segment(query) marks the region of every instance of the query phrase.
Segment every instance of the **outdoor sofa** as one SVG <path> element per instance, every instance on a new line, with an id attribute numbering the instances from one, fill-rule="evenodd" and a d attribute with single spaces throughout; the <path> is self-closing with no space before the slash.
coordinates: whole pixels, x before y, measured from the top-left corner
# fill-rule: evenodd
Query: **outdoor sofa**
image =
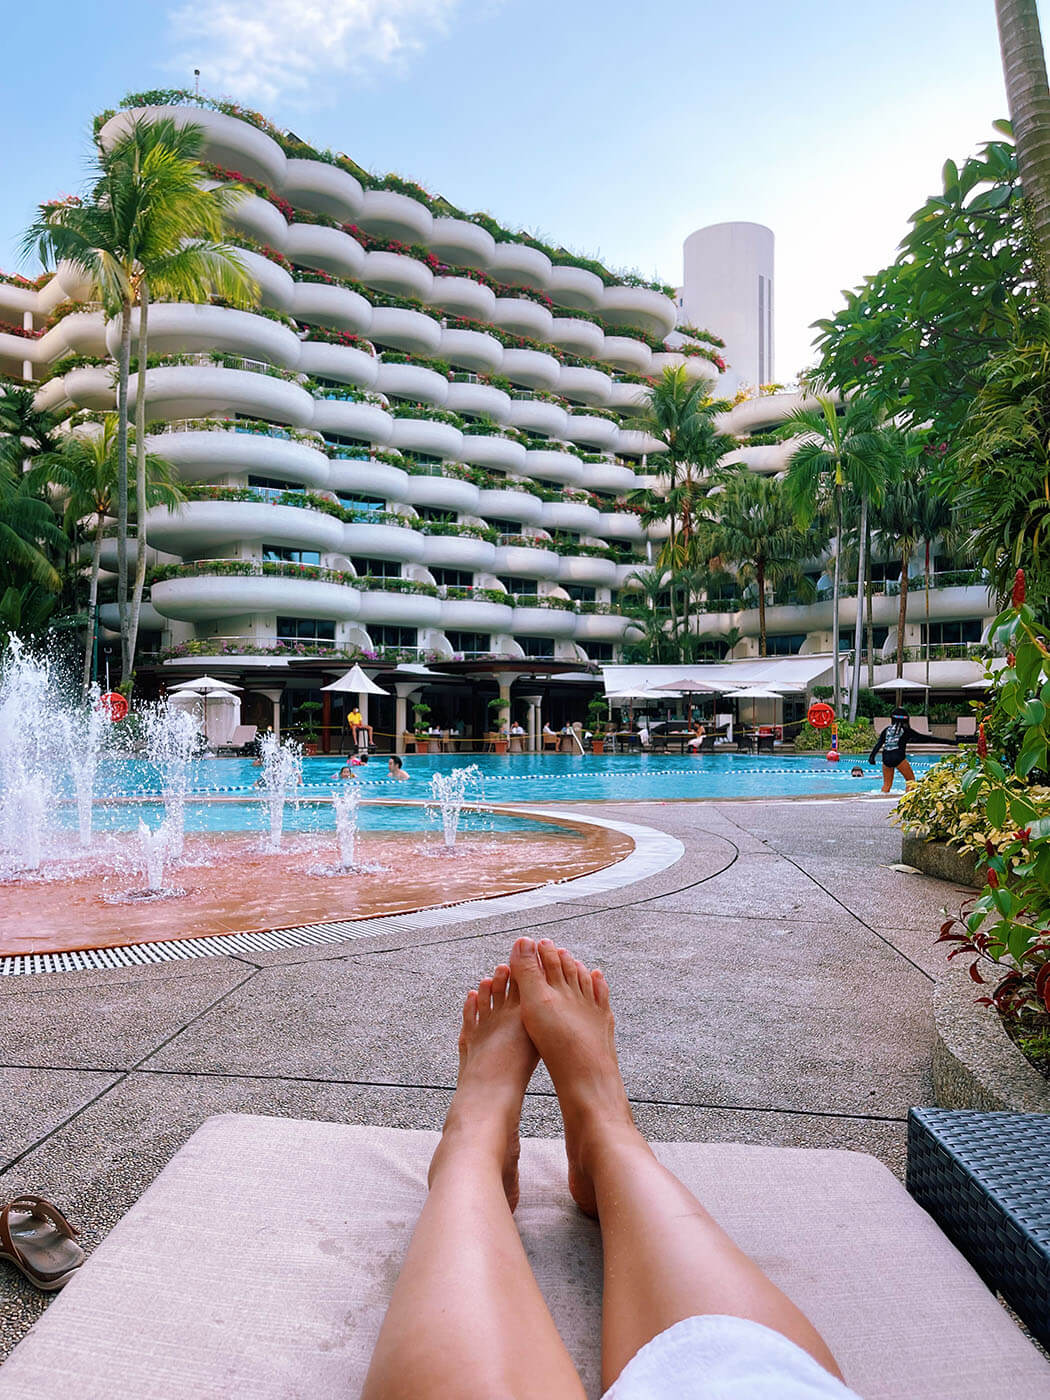
<path id="1" fill-rule="evenodd" d="M 420 1205 L 436 1133 L 228 1114 L 210 1119 L 192 1136 L 0 1368 L 0 1400 L 113 1400 L 200 1400 L 356 1397 Z M 814 1321 L 827 1338 L 851 1385 L 867 1400 L 1048 1400 L 1050 1367 L 965 1260 L 883 1164 L 862 1153 L 670 1141 L 655 1150 Z M 599 1395 L 600 1249 L 597 1225 L 577 1212 L 566 1191 L 563 1143 L 556 1139 L 525 1139 L 522 1156 L 522 1196 L 517 1218 L 533 1268 L 591 1397 Z"/>

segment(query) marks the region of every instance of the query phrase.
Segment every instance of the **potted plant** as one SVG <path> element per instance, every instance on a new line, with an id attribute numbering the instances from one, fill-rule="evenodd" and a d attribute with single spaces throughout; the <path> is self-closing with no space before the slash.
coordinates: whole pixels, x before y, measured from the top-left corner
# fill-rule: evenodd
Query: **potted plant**
<path id="1" fill-rule="evenodd" d="M 589 702 L 587 710 L 587 726 L 592 732 L 592 753 L 596 755 L 604 755 L 604 735 L 605 729 L 609 722 L 609 709 L 608 702 L 604 696 L 596 695 Z"/>
<path id="2" fill-rule="evenodd" d="M 508 724 L 510 707 L 508 701 L 502 697 L 496 696 L 488 702 L 491 719 L 495 726 L 497 735 L 494 744 L 495 753 L 506 754 L 509 748 Z"/>
<path id="3" fill-rule="evenodd" d="M 322 702 L 315 700 L 308 700 L 301 703 L 296 712 L 303 743 L 304 751 L 307 756 L 315 756 L 318 752 L 320 733 L 318 717 L 323 708 Z"/>
<path id="4" fill-rule="evenodd" d="M 413 706 L 414 730 L 416 753 L 429 753 L 429 741 L 428 731 L 431 717 L 431 707 L 423 702 L 415 702 Z"/>

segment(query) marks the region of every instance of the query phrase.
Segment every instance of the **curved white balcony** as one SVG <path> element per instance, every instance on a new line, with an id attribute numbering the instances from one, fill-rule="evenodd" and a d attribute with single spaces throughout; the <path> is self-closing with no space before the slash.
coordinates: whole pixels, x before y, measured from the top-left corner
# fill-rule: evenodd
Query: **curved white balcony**
<path id="1" fill-rule="evenodd" d="M 148 599 L 144 598 L 140 608 L 139 623 L 141 631 L 163 631 L 168 624 L 168 620 L 160 614 Z M 100 604 L 98 611 L 100 624 L 117 635 L 120 627 L 119 610 L 116 603 Z"/>
<path id="2" fill-rule="evenodd" d="M 612 381 L 608 374 L 594 368 L 563 365 L 558 386 L 559 393 L 575 402 L 600 407 L 605 406 L 611 397 Z"/>
<path id="3" fill-rule="evenodd" d="M 282 266 L 268 258 L 251 250 L 234 246 L 233 251 L 258 286 L 260 303 L 264 306 L 291 315 L 295 292 L 295 284 L 289 272 Z"/>
<path id="4" fill-rule="evenodd" d="M 629 631 L 639 630 L 636 622 L 619 614 L 585 614 L 576 616 L 575 638 L 580 641 L 621 641 Z"/>
<path id="5" fill-rule="evenodd" d="M 499 341 L 485 332 L 447 327 L 442 330 L 441 341 L 441 356 L 455 366 L 468 370 L 486 372 L 500 369 L 504 358 L 504 350 Z"/>
<path id="6" fill-rule="evenodd" d="M 329 469 L 329 483 L 330 489 L 344 496 L 376 496 L 399 502 L 406 501 L 410 477 L 404 470 L 385 462 L 341 456 L 332 456 Z"/>
<path id="7" fill-rule="evenodd" d="M 337 166 L 308 158 L 287 157 L 282 194 L 293 205 L 333 217 L 340 222 L 352 221 L 359 215 L 364 203 L 364 192 L 359 182 L 350 174 Z"/>
<path id="8" fill-rule="evenodd" d="M 607 445 L 617 451 L 632 456 L 658 454 L 665 450 L 664 444 L 657 439 L 637 429 L 623 428 L 617 430 L 613 442 Z"/>
<path id="9" fill-rule="evenodd" d="M 561 556 L 558 578 L 559 583 L 563 585 L 567 583 L 599 587 L 616 588 L 618 584 L 617 564 L 612 560 L 586 555 Z"/>
<path id="10" fill-rule="evenodd" d="M 246 194 L 230 212 L 230 223 L 232 227 L 267 245 L 284 253 L 290 228 L 283 214 L 268 200 L 253 194 Z M 217 182 L 204 182 L 212 187 Z"/>
<path id="11" fill-rule="evenodd" d="M 715 421 L 720 431 L 741 435 L 772 429 L 779 426 L 787 420 L 791 413 L 799 409 L 815 409 L 820 407 L 816 397 L 794 393 L 760 394 L 737 405 Z M 838 402 L 838 394 L 832 394 L 833 401 Z"/>
<path id="12" fill-rule="evenodd" d="M 382 523 L 352 522 L 343 525 L 343 553 L 347 555 L 357 555 L 404 562 L 417 563 L 422 561 L 424 552 L 424 537 L 416 531 L 409 528 Z"/>
<path id="13" fill-rule="evenodd" d="M 559 565 L 559 557 L 557 553 L 544 547 L 542 542 L 538 541 L 535 546 L 505 545 L 497 545 L 494 571 L 499 573 L 538 579 L 551 579 L 558 577 Z"/>
<path id="14" fill-rule="evenodd" d="M 549 309 L 530 299 L 502 296 L 495 298 L 495 307 L 489 319 L 496 325 L 510 333 L 548 343 L 552 338 L 553 316 Z"/>
<path id="15" fill-rule="evenodd" d="M 430 304 L 449 314 L 487 323 L 493 322 L 497 299 L 493 289 L 467 277 L 448 275 L 435 275 L 428 300 Z"/>
<path id="16" fill-rule="evenodd" d="M 594 507 L 583 503 L 567 501 L 542 502 L 543 508 L 541 519 L 542 527 L 549 531 L 561 529 L 580 532 L 584 534 L 593 534 L 601 518 L 600 512 Z"/>
<path id="17" fill-rule="evenodd" d="M 279 145 L 269 135 L 247 122 L 203 107 L 174 105 L 170 106 L 149 106 L 121 111 L 107 121 L 99 134 L 100 143 L 107 151 L 119 137 L 125 134 L 136 117 L 151 121 L 169 119 L 178 127 L 194 125 L 203 129 L 205 141 L 205 158 L 225 168 L 234 169 L 279 190 L 285 183 L 287 160 Z"/>
<path id="18" fill-rule="evenodd" d="M 552 270 L 549 258 L 541 251 L 524 244 L 511 241 L 496 242 L 488 270 L 495 280 L 512 285 L 521 285 L 545 291 L 549 284 Z"/>
<path id="19" fill-rule="evenodd" d="M 529 636 L 552 636 L 558 638 L 568 638 L 574 635 L 576 628 L 576 616 L 569 604 L 567 610 L 547 607 L 534 607 L 515 605 L 513 611 L 513 620 L 512 629 L 515 634 Z"/>
<path id="20" fill-rule="evenodd" d="M 471 482 L 451 476 L 408 473 L 403 501 L 416 507 L 430 507 L 477 515 L 479 507 L 479 488 Z"/>
<path id="21" fill-rule="evenodd" d="M 541 518 L 543 504 L 539 498 L 528 492 L 508 489 L 483 489 L 479 491 L 478 514 L 484 519 L 502 519 L 519 520 L 525 525 L 537 525 Z"/>
<path id="22" fill-rule="evenodd" d="M 632 512 L 599 512 L 599 522 L 592 533 L 599 538 L 612 539 L 630 542 L 641 542 L 646 536 L 646 530 L 643 526 L 639 516 Z"/>
<path id="23" fill-rule="evenodd" d="M 605 287 L 600 310 L 605 320 L 612 325 L 630 325 L 661 338 L 669 333 L 674 327 L 677 315 L 674 303 L 661 293 L 646 288 L 619 285 Z"/>
<path id="24" fill-rule="evenodd" d="M 196 575 L 169 579 L 152 584 L 151 596 L 152 604 L 163 617 L 186 622 L 197 622 L 257 613 L 319 618 L 336 621 L 352 620 L 357 617 L 361 593 L 350 586 L 330 581 L 265 575 L 251 576 L 200 573 Z"/>
<path id="25" fill-rule="evenodd" d="M 603 359 L 616 368 L 627 372 L 647 375 L 651 373 L 653 353 L 648 345 L 642 341 L 628 336 L 617 336 L 606 333 L 604 338 Z"/>
<path id="26" fill-rule="evenodd" d="M 33 399 L 38 409 L 52 409 L 61 403 L 64 397 L 78 408 L 99 409 L 115 409 L 116 397 L 115 367 L 111 365 L 87 366 L 73 369 L 60 378 L 53 379 L 36 391 Z"/>
<path id="27" fill-rule="evenodd" d="M 373 340 L 386 346 L 426 356 L 432 356 L 438 353 L 442 345 L 442 328 L 438 320 L 426 314 L 408 308 L 374 307 L 370 335 Z"/>
<path id="28" fill-rule="evenodd" d="M 469 464 L 518 474 L 527 471 L 527 454 L 524 445 L 514 440 L 493 435 L 463 433 L 462 438 L 462 459 Z"/>
<path id="29" fill-rule="evenodd" d="M 687 379 L 704 381 L 712 385 L 719 379 L 719 371 L 715 365 L 702 356 L 686 356 L 672 352 L 660 352 L 652 354 L 650 374 L 659 375 L 669 368 L 683 368 Z"/>
<path id="30" fill-rule="evenodd" d="M 614 380 L 611 384 L 607 406 L 615 411 L 640 413 L 646 410 L 649 404 L 649 390 L 646 385 L 625 381 Z"/>
<path id="31" fill-rule="evenodd" d="M 433 222 L 430 212 L 421 202 L 391 190 L 371 189 L 365 191 L 363 207 L 356 222 L 369 234 L 375 237 L 425 245 L 430 244 Z"/>
<path id="32" fill-rule="evenodd" d="M 433 217 L 429 241 L 430 249 L 441 259 L 455 265 L 462 265 L 480 269 L 487 268 L 491 262 L 495 248 L 495 240 L 487 230 L 472 222 L 452 217 Z"/>
<path id="33" fill-rule="evenodd" d="M 15 316 L 20 324 L 22 315 L 26 312 L 41 314 L 42 310 L 39 303 L 39 293 L 34 289 L 0 281 L 0 305 L 5 319 Z M 87 293 L 90 297 L 90 288 Z"/>
<path id="34" fill-rule="evenodd" d="M 367 285 L 381 292 L 428 301 L 433 290 L 434 276 L 430 268 L 424 263 L 415 258 L 390 251 L 376 250 L 366 252 L 361 278 Z"/>
<path id="35" fill-rule="evenodd" d="M 314 402 L 312 426 L 325 433 L 336 433 L 369 443 L 384 445 L 391 442 L 393 434 L 393 420 L 390 414 L 378 405 L 350 400 L 316 398 Z"/>
<path id="36" fill-rule="evenodd" d="M 579 413 L 570 413 L 566 433 L 567 440 L 584 444 L 608 451 L 616 445 L 620 431 L 617 424 L 606 418 Z"/>
<path id="37" fill-rule="evenodd" d="M 748 467 L 751 471 L 761 474 L 770 475 L 786 470 L 792 456 L 799 446 L 800 440 L 796 438 L 779 443 L 754 446 L 744 446 L 737 450 L 729 453 L 721 459 L 720 465 L 740 464 Z"/>
<path id="38" fill-rule="evenodd" d="M 429 567 L 439 567 L 478 572 L 491 570 L 495 560 L 495 545 L 488 541 L 467 536 L 436 535 L 424 537 L 424 563 Z"/>
<path id="39" fill-rule="evenodd" d="M 299 340 L 295 332 L 283 324 L 249 312 L 204 304 L 159 302 L 151 305 L 148 317 L 148 338 L 150 355 L 161 355 L 185 352 L 215 351 L 261 359 L 274 366 L 292 369 L 299 367 Z M 119 353 L 120 323 L 115 319 L 108 324 L 106 332 L 107 349 L 114 357 Z M 139 312 L 137 308 L 132 313 L 133 344 L 137 343 L 139 328 Z"/>
<path id="40" fill-rule="evenodd" d="M 357 240 L 341 230 L 303 222 L 295 222 L 288 226 L 284 251 L 293 263 L 320 270 L 336 277 L 359 280 L 365 265 L 366 253 Z"/>
<path id="41" fill-rule="evenodd" d="M 223 430 L 197 430 L 189 429 L 152 434 L 147 439 L 147 451 L 169 461 L 177 470 L 179 479 L 184 482 L 213 481 L 220 475 L 249 473 L 274 477 L 307 486 L 328 488 L 330 478 L 329 461 L 323 451 L 303 443 L 255 431 Z"/>
<path id="42" fill-rule="evenodd" d="M 477 382 L 453 379 L 448 382 L 446 404 L 449 409 L 458 413 L 487 414 L 501 424 L 510 421 L 511 399 L 508 393 L 493 386 Z"/>
<path id="43" fill-rule="evenodd" d="M 195 500 L 185 502 L 172 512 L 163 507 L 151 510 L 147 518 L 147 539 L 155 546 L 170 553 L 202 555 L 226 553 L 241 540 L 314 549 L 323 552 L 336 552 L 342 548 L 343 525 L 338 519 L 320 511 L 263 502 L 220 500 Z"/>
<path id="44" fill-rule="evenodd" d="M 160 366 L 147 370 L 145 380 L 147 415 L 174 418 L 223 415 L 239 413 L 305 427 L 311 425 L 313 402 L 310 395 L 296 382 L 259 372 L 205 363 L 186 365 Z M 132 374 L 129 381 L 129 403 L 134 404 L 138 391 L 138 374 Z"/>
<path id="45" fill-rule="evenodd" d="M 423 366 L 409 363 L 385 363 L 380 359 L 375 387 L 379 392 L 397 397 L 444 407 L 448 397 L 448 381 L 444 375 Z"/>
<path id="46" fill-rule="evenodd" d="M 547 289 L 552 299 L 556 304 L 567 308 L 591 311 L 599 309 L 602 305 L 604 296 L 604 285 L 600 277 L 585 269 L 576 266 L 553 264 L 549 276 Z"/>
<path id="47" fill-rule="evenodd" d="M 348 288 L 318 282 L 294 281 L 291 313 L 295 319 L 338 330 L 367 335 L 371 328 L 373 316 L 373 307 L 366 298 Z"/>
<path id="48" fill-rule="evenodd" d="M 617 462 L 584 462 L 581 484 L 584 489 L 619 493 L 637 489 L 640 484 L 636 474 L 629 468 Z"/>
<path id="49" fill-rule="evenodd" d="M 557 388 L 562 366 L 556 358 L 544 352 L 529 349 L 503 348 L 502 373 L 515 383 L 528 388 L 551 391 Z"/>
<path id="50" fill-rule="evenodd" d="M 441 613 L 442 627 L 448 629 L 474 631 L 486 633 L 508 633 L 512 630 L 513 614 L 511 606 L 480 599 L 449 599 L 442 602 Z"/>
<path id="51" fill-rule="evenodd" d="M 392 446 L 405 452 L 418 453 L 450 460 L 462 460 L 462 450 L 463 436 L 459 429 L 453 425 L 424 418 L 400 417 L 394 416 L 391 436 L 388 440 Z"/>
<path id="52" fill-rule="evenodd" d="M 561 440 L 565 438 L 569 421 L 567 412 L 561 405 L 539 399 L 511 397 L 506 421 L 512 425 L 527 432 Z"/>
<path id="53" fill-rule="evenodd" d="M 34 363 L 44 364 L 52 362 L 65 354 L 104 355 L 107 351 L 107 327 L 102 311 L 82 311 L 69 314 L 36 341 L 13 337 L 20 343 L 13 348 L 15 359 L 32 359 Z M 30 347 L 33 355 L 25 353 Z"/>
<path id="54" fill-rule="evenodd" d="M 299 368 L 304 374 L 336 380 L 342 383 L 366 389 L 371 388 L 377 380 L 379 362 L 369 351 L 355 346 L 345 346 L 318 341 L 301 341 Z"/>
<path id="55" fill-rule="evenodd" d="M 387 624 L 428 627 L 438 624 L 441 616 L 441 603 L 437 598 L 422 594 L 402 593 L 377 589 L 361 589 L 360 594 L 361 599 L 358 617 L 365 624 Z"/>
<path id="56" fill-rule="evenodd" d="M 575 486 L 583 476 L 583 464 L 578 456 L 572 453 L 552 450 L 527 450 L 526 459 L 526 472 L 531 478 Z"/>
<path id="57" fill-rule="evenodd" d="M 670 535 L 670 521 L 658 521 L 642 528 L 643 536 L 653 542 L 662 542 L 668 539 Z"/>
<path id="58" fill-rule="evenodd" d="M 552 316 L 552 326 L 548 341 L 576 355 L 594 359 L 604 359 L 604 346 L 605 336 L 601 327 L 590 321 L 556 315 Z"/>

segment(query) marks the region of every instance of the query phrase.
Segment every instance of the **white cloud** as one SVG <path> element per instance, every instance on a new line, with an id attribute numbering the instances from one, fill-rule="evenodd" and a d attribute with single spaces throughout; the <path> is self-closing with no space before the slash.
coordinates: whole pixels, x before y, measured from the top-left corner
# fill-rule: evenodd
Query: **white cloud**
<path id="1" fill-rule="evenodd" d="M 200 67 L 203 86 L 213 93 L 227 93 L 239 100 L 268 100 L 310 92 L 315 83 L 343 76 L 361 76 L 378 67 L 403 68 L 432 35 L 443 33 L 462 0 L 210 0 L 193 0 L 171 11 L 170 25 L 177 51 L 170 67 L 184 75 Z"/>

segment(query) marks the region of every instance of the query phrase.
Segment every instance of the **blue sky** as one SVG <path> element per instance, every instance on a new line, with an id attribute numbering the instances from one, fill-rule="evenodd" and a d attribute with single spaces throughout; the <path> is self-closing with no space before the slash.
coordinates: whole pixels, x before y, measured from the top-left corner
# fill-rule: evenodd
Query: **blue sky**
<path id="1" fill-rule="evenodd" d="M 343 149 L 364 165 L 407 175 L 457 202 L 672 283 L 680 280 L 682 240 L 694 227 L 730 218 L 768 223 L 777 236 L 776 301 L 777 375 L 786 380 L 810 361 L 808 323 L 840 305 L 840 291 L 890 260 L 910 213 L 936 188 L 945 156 L 963 157 L 989 135 L 991 120 L 1006 114 L 993 0 L 880 0 L 877 5 L 819 2 L 718 4 L 693 0 L 373 0 L 159 0 L 147 7 L 101 0 L 86 5 L 54 0 L 44 28 L 34 7 L 21 6 L 7 16 L 9 62 L 1 108 L 8 139 L 0 188 L 0 267 L 26 271 L 17 258 L 20 235 L 38 200 L 80 188 L 90 147 L 90 117 L 132 89 L 192 85 L 192 67 L 202 68 L 202 89 L 253 105 L 313 143 Z M 1050 0 L 1041 0 L 1044 39 L 1050 41 Z"/>

